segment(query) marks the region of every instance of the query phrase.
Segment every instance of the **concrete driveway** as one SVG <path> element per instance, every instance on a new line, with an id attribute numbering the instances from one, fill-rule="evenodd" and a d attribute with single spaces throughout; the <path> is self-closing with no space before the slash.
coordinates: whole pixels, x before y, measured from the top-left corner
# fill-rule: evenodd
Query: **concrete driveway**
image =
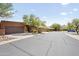
<path id="1" fill-rule="evenodd" d="M 43 34 L 32 36 L 34 37 L 28 38 L 14 42 L 8 43 L 9 44 L 0 45 L 0 55 L 5 56 L 3 55 L 8 56 L 79 56 L 79 41 L 67 36 L 67 35 L 64 34 L 64 32 L 51 32 Z"/>

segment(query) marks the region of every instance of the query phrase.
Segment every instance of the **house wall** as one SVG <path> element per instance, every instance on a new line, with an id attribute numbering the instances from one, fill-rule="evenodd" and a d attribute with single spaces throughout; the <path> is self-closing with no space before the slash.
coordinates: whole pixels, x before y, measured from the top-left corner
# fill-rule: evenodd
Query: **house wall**
<path id="1" fill-rule="evenodd" d="M 0 29 L 0 35 L 5 35 L 5 29 Z"/>
<path id="2" fill-rule="evenodd" d="M 24 32 L 24 28 L 25 28 L 24 24 L 22 22 L 18 22 L 6 21 L 1 21 L 0 25 L 1 31 L 3 28 L 4 33 L 7 34 L 20 33 Z M 5 30 L 4 31 L 4 29 L 5 29 Z"/>

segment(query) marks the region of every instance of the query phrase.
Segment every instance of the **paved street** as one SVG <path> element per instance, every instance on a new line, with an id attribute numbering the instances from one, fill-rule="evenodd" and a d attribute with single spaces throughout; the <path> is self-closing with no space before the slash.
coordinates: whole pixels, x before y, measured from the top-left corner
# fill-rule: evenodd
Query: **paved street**
<path id="1" fill-rule="evenodd" d="M 67 36 L 67 35 L 64 34 L 64 32 L 50 32 L 48 33 L 43 34 L 39 35 L 36 35 L 30 38 L 25 39 L 10 43 L 6 44 L 0 46 L 0 55 L 3 56 L 79 56 L 79 41 Z"/>

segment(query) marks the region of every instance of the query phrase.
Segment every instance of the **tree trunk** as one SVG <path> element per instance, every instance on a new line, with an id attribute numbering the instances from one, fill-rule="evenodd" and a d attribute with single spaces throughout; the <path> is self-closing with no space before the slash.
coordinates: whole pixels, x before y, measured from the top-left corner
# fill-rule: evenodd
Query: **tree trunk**
<path id="1" fill-rule="evenodd" d="M 76 29 L 77 35 L 78 33 L 78 27 L 77 25 Z"/>
<path id="2" fill-rule="evenodd" d="M 77 33 L 78 35 L 78 30 Z"/>

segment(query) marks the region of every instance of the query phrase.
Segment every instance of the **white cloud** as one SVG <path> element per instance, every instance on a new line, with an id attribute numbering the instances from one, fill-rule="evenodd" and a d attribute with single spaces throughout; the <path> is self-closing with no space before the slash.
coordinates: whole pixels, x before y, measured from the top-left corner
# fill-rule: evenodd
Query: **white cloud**
<path id="1" fill-rule="evenodd" d="M 70 3 L 61 3 L 61 5 L 68 5 Z"/>
<path id="2" fill-rule="evenodd" d="M 12 16 L 15 17 L 17 15 L 13 14 Z"/>
<path id="3" fill-rule="evenodd" d="M 61 12 L 60 15 L 67 15 L 67 13 L 65 12 Z"/>
<path id="4" fill-rule="evenodd" d="M 76 8 L 74 8 L 73 11 L 78 11 L 78 9 Z"/>
<path id="5" fill-rule="evenodd" d="M 30 9 L 30 11 L 35 12 L 33 11 L 37 11 L 34 9 Z"/>
<path id="6" fill-rule="evenodd" d="M 46 19 L 49 17 L 44 16 L 41 18 Z"/>
<path id="7" fill-rule="evenodd" d="M 74 13 L 72 12 L 72 11 L 68 13 L 70 14 Z"/>

